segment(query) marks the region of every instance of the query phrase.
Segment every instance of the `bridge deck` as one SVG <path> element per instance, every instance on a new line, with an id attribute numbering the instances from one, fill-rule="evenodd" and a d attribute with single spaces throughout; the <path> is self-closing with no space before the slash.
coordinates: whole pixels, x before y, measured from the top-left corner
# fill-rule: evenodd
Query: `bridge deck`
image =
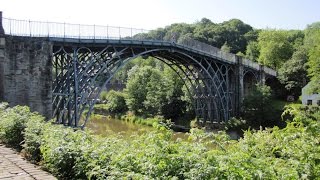
<path id="1" fill-rule="evenodd" d="M 228 64 L 237 64 L 238 57 L 234 54 L 222 52 L 215 49 L 207 51 L 202 50 L 195 47 L 186 45 L 183 43 L 176 43 L 171 41 L 153 40 L 148 40 L 126 39 L 85 39 L 71 38 L 53 37 L 49 37 L 49 40 L 58 44 L 60 43 L 63 44 L 89 44 L 92 46 L 105 46 L 106 44 L 124 46 L 130 46 L 153 47 L 157 47 L 181 50 L 191 52 L 198 55 L 209 57 L 210 59 L 214 59 Z M 264 66 L 260 66 L 258 63 L 251 61 L 247 59 L 242 59 L 241 63 L 246 67 L 259 71 L 262 70 L 268 75 L 272 76 L 276 76 L 276 71 Z"/>

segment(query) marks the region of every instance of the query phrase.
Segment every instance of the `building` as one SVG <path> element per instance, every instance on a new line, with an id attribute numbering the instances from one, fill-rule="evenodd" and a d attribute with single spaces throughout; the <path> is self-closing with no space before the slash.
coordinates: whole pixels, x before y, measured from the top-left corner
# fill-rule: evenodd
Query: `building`
<path id="1" fill-rule="evenodd" d="M 320 107 L 320 94 L 309 94 L 308 92 L 308 88 L 310 84 L 309 82 L 305 87 L 302 88 L 302 104 L 307 105 L 319 105 Z"/>

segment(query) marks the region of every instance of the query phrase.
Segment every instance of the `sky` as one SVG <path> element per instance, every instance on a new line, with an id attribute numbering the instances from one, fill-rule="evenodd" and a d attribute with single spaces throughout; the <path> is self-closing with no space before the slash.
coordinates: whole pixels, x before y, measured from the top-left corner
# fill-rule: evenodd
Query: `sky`
<path id="1" fill-rule="evenodd" d="M 220 23 L 233 18 L 239 19 L 255 28 L 290 29 L 304 29 L 307 25 L 320 20 L 320 0 L 50 0 L 0 0 L 0 11 L 2 11 L 4 17 L 9 18 L 28 20 L 34 20 L 54 22 L 61 22 L 81 24 L 90 24 L 140 28 L 149 30 L 167 26 L 173 23 L 193 23 L 199 21 L 205 17 L 216 23 Z"/>

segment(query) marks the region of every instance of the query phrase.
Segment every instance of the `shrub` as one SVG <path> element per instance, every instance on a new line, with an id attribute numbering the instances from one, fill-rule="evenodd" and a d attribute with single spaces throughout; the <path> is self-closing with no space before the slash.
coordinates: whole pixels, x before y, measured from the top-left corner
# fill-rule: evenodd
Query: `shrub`
<path id="1" fill-rule="evenodd" d="M 44 126 L 45 124 L 44 117 L 43 117 L 39 115 L 37 115 L 30 117 L 30 119 L 26 122 L 26 126 L 24 134 L 24 139 L 25 139 L 23 147 L 27 158 L 28 159 L 33 162 L 36 163 L 36 162 L 40 162 L 41 158 L 40 147 L 42 143 L 42 138 Z"/>
<path id="2" fill-rule="evenodd" d="M 127 110 L 128 112 L 128 108 L 125 101 L 125 93 L 117 91 L 111 90 L 108 93 L 104 92 L 103 91 L 105 99 L 104 99 L 105 104 L 96 104 L 94 107 L 95 113 L 107 115 L 105 114 L 111 114 L 113 115 L 125 113 Z"/>
<path id="3" fill-rule="evenodd" d="M 261 126 L 266 127 L 270 127 L 274 126 L 277 122 L 274 116 L 275 112 L 274 113 L 274 108 L 272 108 L 271 97 L 271 91 L 270 87 L 265 85 L 259 84 L 258 83 L 254 89 L 253 89 L 252 93 L 245 97 L 243 104 L 243 109 L 244 107 L 242 114 L 243 119 L 245 119 L 247 123 L 247 125 L 257 129 Z"/>
<path id="4" fill-rule="evenodd" d="M 30 158 L 35 161 L 41 160 L 44 167 L 61 179 L 216 179 L 316 179 L 320 173 L 320 148 L 319 144 L 320 130 L 320 109 L 315 107 L 291 106 L 285 111 L 291 115 L 292 121 L 283 129 L 275 127 L 270 129 L 255 131 L 245 131 L 243 138 L 237 141 L 231 140 L 225 132 L 210 133 L 197 129 L 192 129 L 189 140 L 185 141 L 180 140 L 172 141 L 173 133 L 165 128 L 159 126 L 153 131 L 124 139 L 117 135 L 105 138 L 94 136 L 89 131 L 83 131 L 44 122 L 43 117 L 30 112 L 26 107 L 17 106 L 13 108 L 0 108 L 0 130 L 2 142 L 18 145 L 24 139 L 24 148 Z M 23 131 L 24 136 L 20 136 Z"/>
<path id="5" fill-rule="evenodd" d="M 22 149 L 21 144 L 24 142 L 23 133 L 25 129 L 27 120 L 31 117 L 35 115 L 35 114 L 30 112 L 29 108 L 25 106 L 16 106 L 12 108 L 2 109 L 0 124 L 0 141 L 20 150 Z"/>
<path id="6" fill-rule="evenodd" d="M 62 178 L 73 179 L 85 179 L 85 172 L 86 168 L 79 167 L 82 157 L 83 153 L 83 149 L 87 148 L 91 139 L 90 134 L 80 130 L 75 131 L 74 129 L 61 126 L 62 125 L 52 125 L 48 123 L 44 125 L 43 133 L 42 138 L 42 143 L 40 147 L 41 152 L 44 166 L 51 172 L 57 176 Z"/>
<path id="7" fill-rule="evenodd" d="M 103 103 L 104 102 L 107 100 L 107 96 L 108 92 L 106 91 L 102 91 L 100 94 L 100 99 Z"/>
<path id="8" fill-rule="evenodd" d="M 140 117 L 130 113 L 127 114 L 122 116 L 121 115 L 120 120 L 121 120 L 132 123 L 141 124 L 141 125 L 154 126 L 156 124 L 157 124 L 161 123 L 165 121 L 162 116 L 158 116 L 151 118 L 146 118 Z"/>
<path id="9" fill-rule="evenodd" d="M 125 113 L 128 109 L 127 104 L 126 106 L 125 95 L 126 97 L 125 93 L 117 91 L 112 90 L 108 92 L 107 97 L 108 103 L 107 101 L 108 110 L 113 114 L 118 114 Z"/>

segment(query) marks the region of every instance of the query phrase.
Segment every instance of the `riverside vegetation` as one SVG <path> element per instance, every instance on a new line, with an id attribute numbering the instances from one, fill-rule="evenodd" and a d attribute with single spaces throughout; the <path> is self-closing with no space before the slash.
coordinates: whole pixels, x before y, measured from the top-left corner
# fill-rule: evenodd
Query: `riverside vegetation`
<path id="1" fill-rule="evenodd" d="M 188 141 L 171 140 L 172 132 L 164 127 L 157 125 L 154 131 L 124 139 L 116 135 L 111 137 L 102 137 L 94 135 L 88 131 L 77 130 L 48 122 L 45 122 L 43 117 L 30 111 L 28 107 L 20 106 L 10 108 L 4 102 L 0 106 L 0 141 L 22 151 L 29 160 L 40 164 L 51 173 L 62 179 L 117 179 L 121 178 L 134 179 L 227 179 L 318 179 L 320 172 L 320 107 L 307 107 L 295 105 L 288 106 L 282 116 L 287 122 L 286 128 L 281 129 L 277 127 L 263 130 L 247 130 L 239 141 L 231 140 L 224 132 L 212 133 L 206 133 L 198 129 L 192 129 Z"/>

